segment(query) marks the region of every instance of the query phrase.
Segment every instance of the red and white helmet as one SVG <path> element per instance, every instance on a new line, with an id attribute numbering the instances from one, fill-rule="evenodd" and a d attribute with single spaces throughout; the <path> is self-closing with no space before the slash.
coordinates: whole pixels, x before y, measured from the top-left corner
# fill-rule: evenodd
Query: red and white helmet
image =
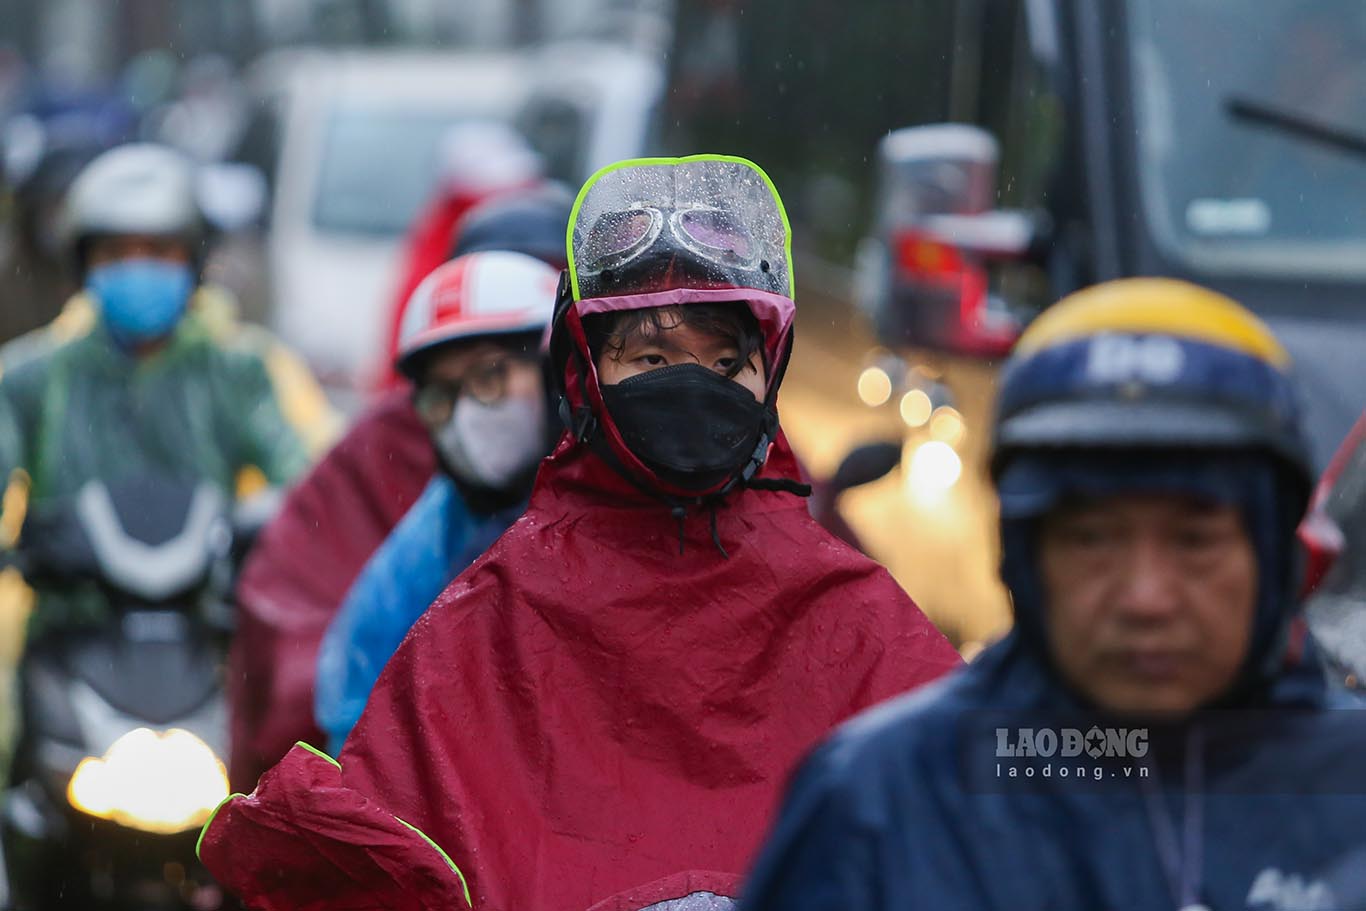
<path id="1" fill-rule="evenodd" d="M 501 335 L 543 333 L 551 320 L 560 273 L 532 256 L 508 251 L 489 251 L 464 255 L 440 266 L 421 283 L 407 302 L 400 327 L 396 367 L 409 376 L 416 356 L 435 347 L 455 341 Z"/>

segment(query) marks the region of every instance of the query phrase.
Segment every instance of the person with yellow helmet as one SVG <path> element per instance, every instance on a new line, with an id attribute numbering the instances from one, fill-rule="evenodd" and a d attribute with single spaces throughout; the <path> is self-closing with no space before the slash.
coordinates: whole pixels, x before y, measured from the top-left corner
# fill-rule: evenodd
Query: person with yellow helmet
<path id="1" fill-rule="evenodd" d="M 1061 909 L 1340 908 L 1361 906 L 1366 888 L 1350 859 L 1366 850 L 1366 803 L 1358 780 L 1366 729 L 1355 712 L 1338 711 L 1298 615 L 1299 557 L 1295 535 L 1312 483 L 1290 360 L 1269 330 L 1237 303 L 1211 291 L 1169 279 L 1125 279 L 1079 291 L 1044 313 L 1021 338 L 1000 379 L 991 470 L 1000 498 L 1003 579 L 1012 593 L 1016 627 L 972 664 L 930 688 L 883 705 L 850 722 L 805 760 L 752 874 L 742 906 L 750 911 L 883 908 Z"/>

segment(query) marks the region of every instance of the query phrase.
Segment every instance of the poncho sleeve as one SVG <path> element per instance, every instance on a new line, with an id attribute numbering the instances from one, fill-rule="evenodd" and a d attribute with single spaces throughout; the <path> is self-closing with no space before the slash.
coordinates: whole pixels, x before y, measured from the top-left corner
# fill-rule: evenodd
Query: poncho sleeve
<path id="1" fill-rule="evenodd" d="M 5 387 L 0 383 L 0 491 L 9 483 L 10 477 L 23 464 L 24 437 L 12 402 Z"/>
<path id="2" fill-rule="evenodd" d="M 418 829 L 344 783 L 339 763 L 301 743 L 267 773 L 251 795 L 234 795 L 221 805 L 201 833 L 198 850 L 201 860 L 220 883 L 257 911 L 380 911 L 449 911 L 472 906 L 462 872 L 438 846 Z"/>

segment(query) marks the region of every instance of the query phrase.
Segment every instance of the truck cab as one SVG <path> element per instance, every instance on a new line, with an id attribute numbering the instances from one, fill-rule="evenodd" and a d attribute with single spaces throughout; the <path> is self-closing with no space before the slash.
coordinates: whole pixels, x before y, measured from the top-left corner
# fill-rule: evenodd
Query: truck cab
<path id="1" fill-rule="evenodd" d="M 964 0 L 956 5 L 942 46 L 953 47 L 947 124 L 918 125 L 889 134 L 879 147 L 880 211 L 860 257 L 861 298 L 886 346 L 942 358 L 1000 358 L 1015 330 L 1046 304 L 1085 284 L 1126 276 L 1163 275 L 1191 280 L 1231 295 L 1266 319 L 1293 355 L 1301 379 L 1316 463 L 1322 469 L 1366 404 L 1366 323 L 1360 317 L 1366 283 L 1366 8 L 1357 0 L 1267 0 L 1252 13 L 1240 0 Z"/>
<path id="2" fill-rule="evenodd" d="M 1366 405 L 1366 204 L 1366 6 L 1358 0 L 1267 0 L 1254 5 L 1228 0 L 946 0 L 923 20 L 943 30 L 918 42 L 952 50 L 941 63 L 942 97 L 927 99 L 921 123 L 891 132 L 878 145 L 874 220 L 858 251 L 855 296 L 871 320 L 879 347 L 867 355 L 857 391 L 863 403 L 903 433 L 905 496 L 895 504 L 854 503 L 855 525 L 937 622 L 970 652 L 1010 624 L 1009 600 L 995 577 L 998 542 L 994 498 L 987 472 L 995 370 L 1024 325 L 1050 303 L 1087 284 L 1126 276 L 1167 275 L 1212 287 L 1248 305 L 1270 324 L 1295 359 L 1317 471 L 1323 470 Z"/>

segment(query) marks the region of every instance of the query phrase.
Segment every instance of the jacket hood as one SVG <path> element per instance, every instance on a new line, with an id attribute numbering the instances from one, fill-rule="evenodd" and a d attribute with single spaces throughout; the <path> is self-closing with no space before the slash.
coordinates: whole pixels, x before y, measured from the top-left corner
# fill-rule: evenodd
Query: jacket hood
<path id="1" fill-rule="evenodd" d="M 587 443 L 597 434 L 610 457 L 639 485 L 670 498 L 693 500 L 721 492 L 725 483 L 703 492 L 685 490 L 665 481 L 632 452 L 614 421 L 603 398 L 602 387 L 582 322 L 583 316 L 599 313 L 705 303 L 745 302 L 758 321 L 764 336 L 764 361 L 769 374 L 764 403 L 776 427 L 776 399 L 790 354 L 795 307 L 790 299 L 778 296 L 724 289 L 673 289 L 625 298 L 603 299 L 576 302 L 562 297 L 551 335 L 552 370 L 561 386 L 561 417 L 575 442 Z M 763 447 L 771 447 L 777 436 L 767 431 L 763 438 Z M 772 452 L 756 452 L 761 465 Z"/>
<path id="2" fill-rule="evenodd" d="M 1022 454 L 1010 460 L 997 481 L 1001 500 L 1002 578 L 1012 594 L 1019 647 L 1041 662 L 1057 678 L 1047 644 L 1044 593 L 1038 562 L 1040 520 L 1055 505 L 1068 496 L 1100 497 L 1130 493 L 1167 493 L 1186 494 L 1238 507 L 1252 541 L 1259 574 L 1252 639 L 1243 670 L 1224 702 L 1231 705 L 1264 701 L 1271 686 L 1295 664 L 1316 663 L 1318 659 L 1302 651 L 1291 633 L 1300 609 L 1296 596 L 1302 571 L 1295 534 L 1303 504 L 1275 458 L 1253 453 L 1197 454 L 1171 451 L 1111 453 L 1078 450 Z"/>

